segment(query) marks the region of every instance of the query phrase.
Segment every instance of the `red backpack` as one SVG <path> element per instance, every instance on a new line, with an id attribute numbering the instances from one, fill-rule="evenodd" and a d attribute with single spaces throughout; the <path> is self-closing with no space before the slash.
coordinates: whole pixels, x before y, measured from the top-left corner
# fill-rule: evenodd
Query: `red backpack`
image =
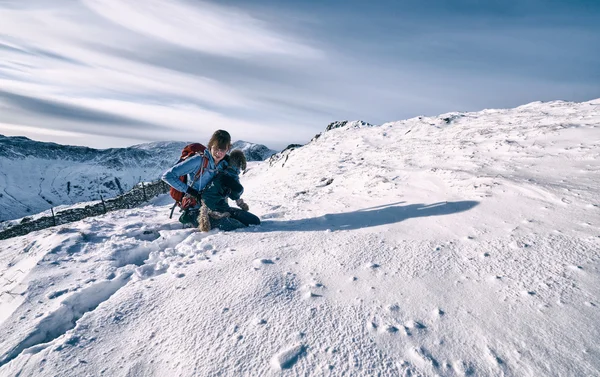
<path id="1" fill-rule="evenodd" d="M 195 175 L 192 184 L 199 179 L 207 167 L 210 160 L 204 156 L 205 146 L 199 143 L 191 143 L 193 144 L 186 145 L 182 151 L 181 157 L 177 163 L 178 164 L 190 157 L 191 157 L 197 154 L 203 156 L 201 167 Z M 185 195 L 185 193 L 179 191 L 172 187 L 170 189 L 170 195 L 176 202 L 173 209 L 176 205 L 183 209 L 194 206 L 197 204 L 195 199 Z M 187 174 L 179 177 L 181 181 L 187 184 Z"/>

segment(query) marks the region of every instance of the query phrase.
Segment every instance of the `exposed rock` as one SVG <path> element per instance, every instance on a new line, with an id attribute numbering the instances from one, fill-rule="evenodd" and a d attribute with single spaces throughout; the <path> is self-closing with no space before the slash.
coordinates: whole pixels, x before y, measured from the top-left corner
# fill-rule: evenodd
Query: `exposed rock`
<path id="1" fill-rule="evenodd" d="M 285 164 L 289 156 L 292 151 L 303 146 L 304 145 L 298 144 L 289 144 L 285 149 L 280 152 L 273 155 L 269 158 L 269 165 L 272 166 L 279 162 L 282 162 L 282 168 Z"/>
<path id="2" fill-rule="evenodd" d="M 325 132 L 338 128 L 346 127 L 349 128 L 370 127 L 374 126 L 373 125 L 369 123 L 360 120 L 354 121 L 349 121 L 343 120 L 345 121 L 335 121 L 329 124 L 326 128 Z"/>

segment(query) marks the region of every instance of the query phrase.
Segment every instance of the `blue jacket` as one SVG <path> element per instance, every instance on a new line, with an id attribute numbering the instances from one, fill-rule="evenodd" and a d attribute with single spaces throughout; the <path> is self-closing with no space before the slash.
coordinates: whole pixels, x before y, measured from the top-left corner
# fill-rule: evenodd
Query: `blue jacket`
<path id="1" fill-rule="evenodd" d="M 189 184 L 193 181 L 196 174 L 200 169 L 202 165 L 203 159 L 201 155 L 195 155 L 170 168 L 163 174 L 162 179 L 164 181 L 172 187 L 181 192 L 186 192 Z M 209 162 L 202 176 L 194 182 L 193 187 L 200 192 L 212 179 L 216 174 L 218 170 L 224 169 L 227 165 L 225 158 L 216 165 L 212 156 L 207 149 L 204 153 Z M 187 184 L 180 181 L 179 177 L 187 174 Z"/>
<path id="2" fill-rule="evenodd" d="M 218 172 L 214 178 L 205 189 L 202 195 L 202 198 L 208 208 L 214 211 L 221 212 L 227 212 L 231 209 L 228 204 L 227 198 L 234 200 L 239 199 L 243 192 L 243 187 L 239 181 L 239 171 L 237 168 L 229 167 L 224 170 Z"/>

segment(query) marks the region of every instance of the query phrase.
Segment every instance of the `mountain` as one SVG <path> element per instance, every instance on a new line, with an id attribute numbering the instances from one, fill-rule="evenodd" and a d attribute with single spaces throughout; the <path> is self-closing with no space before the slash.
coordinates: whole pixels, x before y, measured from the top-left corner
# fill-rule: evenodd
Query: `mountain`
<path id="1" fill-rule="evenodd" d="M 270 149 L 263 145 L 251 143 L 244 141 L 240 140 L 232 143 L 232 149 L 239 149 L 243 151 L 248 161 L 263 161 L 267 159 L 278 152 Z"/>
<path id="2" fill-rule="evenodd" d="M 0 222 L 37 213 L 55 206 L 74 204 L 80 202 L 100 199 L 100 195 L 105 198 L 114 197 L 128 190 L 141 181 L 150 181 L 158 179 L 162 173 L 179 159 L 182 149 L 188 143 L 182 142 L 156 142 L 124 148 L 114 148 L 101 150 L 76 146 L 68 146 L 52 143 L 34 141 L 24 137 L 8 137 L 0 135 Z M 235 142 L 246 147 L 247 158 L 254 161 L 269 150 L 266 146 L 243 142 Z"/>
<path id="3" fill-rule="evenodd" d="M 600 100 L 580 103 L 537 102 L 515 108 L 415 118 L 369 127 L 331 129 L 307 144 L 289 150 L 285 164 L 259 162 L 240 177 L 245 189 L 243 197 L 263 224 L 230 232 L 185 230 L 175 218 L 169 219 L 171 198 L 160 196 L 144 207 L 121 210 L 0 242 L 0 335 L 0 376 L 11 376 L 411 376 L 593 376 L 600 370 L 600 195 Z"/>

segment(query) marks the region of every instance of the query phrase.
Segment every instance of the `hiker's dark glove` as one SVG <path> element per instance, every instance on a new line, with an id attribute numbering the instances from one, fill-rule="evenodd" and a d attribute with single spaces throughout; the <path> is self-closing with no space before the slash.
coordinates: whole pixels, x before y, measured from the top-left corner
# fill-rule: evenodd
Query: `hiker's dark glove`
<path id="1" fill-rule="evenodd" d="M 239 206 L 238 207 L 244 211 L 249 211 L 249 205 L 246 203 L 245 203 L 243 199 L 239 199 L 235 201 L 237 202 L 235 203 Z"/>
<path id="2" fill-rule="evenodd" d="M 201 200 L 201 196 L 200 192 L 192 187 L 188 187 L 186 194 L 193 198 L 197 200 Z"/>

